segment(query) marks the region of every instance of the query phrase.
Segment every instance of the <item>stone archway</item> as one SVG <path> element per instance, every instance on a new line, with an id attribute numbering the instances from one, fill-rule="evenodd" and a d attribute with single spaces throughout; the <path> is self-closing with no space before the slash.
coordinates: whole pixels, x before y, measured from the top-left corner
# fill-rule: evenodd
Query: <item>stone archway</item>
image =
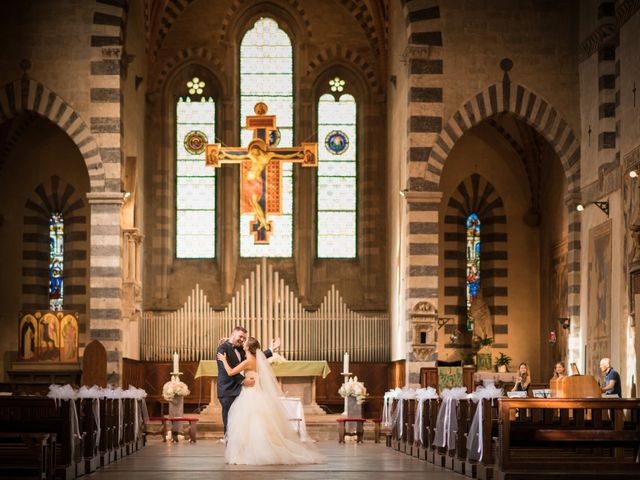
<path id="1" fill-rule="evenodd" d="M 503 82 L 491 85 L 465 101 L 446 123 L 432 148 L 428 158 L 424 175 L 424 183 L 428 190 L 438 191 L 443 168 L 452 149 L 463 134 L 482 121 L 500 113 L 510 113 L 532 127 L 549 142 L 561 161 L 567 182 L 566 204 L 568 211 L 568 229 L 567 233 L 568 245 L 567 257 L 568 269 L 568 304 L 571 321 L 571 333 L 569 339 L 568 362 L 578 362 L 580 357 L 580 247 L 581 217 L 575 208 L 580 196 L 580 143 L 569 124 L 552 104 L 525 86 L 511 82 L 507 74 Z M 437 262 L 433 271 L 435 278 L 431 279 L 437 284 Z"/>
<path id="2" fill-rule="evenodd" d="M 105 191 L 105 170 L 97 144 L 88 126 L 76 111 L 54 92 L 50 90 L 41 83 L 24 76 L 23 78 L 7 84 L 0 88 L 0 122 L 11 119 L 23 111 L 32 112 L 51 121 L 70 137 L 78 148 L 85 162 L 90 180 L 91 191 L 100 192 Z"/>

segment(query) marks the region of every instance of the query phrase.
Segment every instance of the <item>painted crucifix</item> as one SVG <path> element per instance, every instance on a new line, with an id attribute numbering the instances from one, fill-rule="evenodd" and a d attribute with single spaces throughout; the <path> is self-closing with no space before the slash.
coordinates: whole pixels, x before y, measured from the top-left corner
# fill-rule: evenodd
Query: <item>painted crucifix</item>
<path id="1" fill-rule="evenodd" d="M 269 214 L 280 215 L 282 211 L 282 177 L 281 172 L 282 162 L 290 162 L 301 163 L 303 167 L 317 167 L 317 143 L 303 143 L 298 147 L 276 147 L 277 129 L 275 115 L 267 115 L 268 109 L 266 103 L 260 102 L 253 107 L 256 115 L 246 116 L 246 128 L 253 131 L 253 137 L 246 148 L 238 147 L 223 147 L 219 144 L 207 144 L 206 149 L 206 165 L 218 168 L 224 163 L 239 163 L 241 167 L 241 213 L 254 213 L 254 218 L 250 225 L 250 231 L 253 235 L 255 244 L 268 244 L 273 225 L 268 219 Z"/>

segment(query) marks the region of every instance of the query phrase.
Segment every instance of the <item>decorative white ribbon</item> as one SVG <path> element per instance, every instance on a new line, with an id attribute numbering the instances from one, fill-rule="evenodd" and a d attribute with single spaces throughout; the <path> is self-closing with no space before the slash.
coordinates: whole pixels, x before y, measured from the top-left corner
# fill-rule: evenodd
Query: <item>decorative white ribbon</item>
<path id="1" fill-rule="evenodd" d="M 424 445 L 423 436 L 423 423 L 424 425 L 423 410 L 425 401 L 432 399 L 437 399 L 438 397 L 437 391 L 432 387 L 425 388 L 420 388 L 416 390 L 417 409 L 415 417 L 414 430 L 414 441 L 420 441 L 420 445 Z"/>
<path id="2" fill-rule="evenodd" d="M 496 388 L 494 384 L 490 384 L 485 387 L 479 387 L 468 397 L 477 404 L 476 410 L 470 426 L 467 438 L 467 458 L 470 460 L 482 461 L 483 455 L 483 409 L 483 399 L 492 399 L 499 398 L 504 396 L 502 389 Z"/>
<path id="3" fill-rule="evenodd" d="M 384 396 L 383 405 L 383 425 L 390 428 L 393 424 L 393 413 L 392 408 L 393 400 L 399 398 L 399 396 L 401 391 L 400 387 L 392 390 L 385 392 Z"/>
<path id="4" fill-rule="evenodd" d="M 103 388 L 96 386 L 89 388 L 85 386 L 76 391 L 69 385 L 62 386 L 53 384 L 49 388 L 48 397 L 53 399 L 57 407 L 62 400 L 71 400 L 87 398 L 92 399 L 92 409 L 97 432 L 97 438 L 96 442 L 99 447 L 101 436 L 100 411 L 100 400 L 107 398 L 118 400 L 118 437 L 121 442 L 123 435 L 124 411 L 122 403 L 122 399 L 127 398 L 132 398 L 136 400 L 136 406 L 134 410 L 134 418 L 136 435 L 139 435 L 140 425 L 140 413 L 145 423 L 149 417 L 145 400 L 147 394 L 145 390 L 131 386 L 126 390 L 111 387 Z M 77 409 L 75 403 L 71 401 L 72 423 L 72 428 L 75 436 L 80 437 L 80 429 Z"/>
<path id="5" fill-rule="evenodd" d="M 69 385 L 59 386 L 61 385 L 52 384 L 49 388 L 49 392 L 46 396 L 54 400 L 56 407 L 59 408 L 62 401 L 67 401 L 70 403 L 71 425 L 72 432 L 70 449 L 71 449 L 72 458 L 74 458 L 75 444 L 74 438 L 81 438 L 81 434 L 79 424 L 79 419 L 75 401 L 77 397 L 76 391 Z"/>
<path id="6" fill-rule="evenodd" d="M 466 391 L 466 387 L 458 387 L 450 389 L 445 389 L 440 393 L 443 400 L 439 410 L 436 425 L 436 432 L 433 445 L 440 447 L 453 447 L 455 443 L 455 434 L 457 430 L 457 424 L 456 407 L 458 400 L 467 397 Z"/>

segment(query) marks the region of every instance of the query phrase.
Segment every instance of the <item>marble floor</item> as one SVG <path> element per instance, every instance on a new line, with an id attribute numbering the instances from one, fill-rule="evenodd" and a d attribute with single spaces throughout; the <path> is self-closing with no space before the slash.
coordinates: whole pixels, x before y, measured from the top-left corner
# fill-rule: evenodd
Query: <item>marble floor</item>
<path id="1" fill-rule="evenodd" d="M 324 441 L 317 444 L 322 453 L 327 456 L 327 463 L 318 465 L 280 466 L 233 466 L 224 464 L 224 444 L 213 440 L 203 440 L 193 445 L 186 443 L 173 444 L 152 440 L 144 449 L 122 460 L 108 466 L 84 478 L 117 480 L 121 479 L 160 480 L 170 479 L 205 480 L 231 479 L 235 480 L 256 479 L 265 480 L 288 479 L 295 480 L 299 479 L 322 480 L 330 479 L 351 480 L 395 479 L 412 480 L 448 480 L 467 478 L 423 461 L 415 459 L 386 447 L 382 444 L 371 443 L 359 444 L 350 443 L 341 445 L 336 442 Z"/>

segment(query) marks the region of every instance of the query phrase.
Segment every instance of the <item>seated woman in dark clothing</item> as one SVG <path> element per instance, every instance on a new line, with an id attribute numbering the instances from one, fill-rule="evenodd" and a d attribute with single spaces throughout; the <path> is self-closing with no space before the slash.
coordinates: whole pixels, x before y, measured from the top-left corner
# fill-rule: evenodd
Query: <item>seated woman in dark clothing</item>
<path id="1" fill-rule="evenodd" d="M 531 376 L 530 371 L 528 365 L 523 361 L 519 366 L 519 373 L 512 391 L 528 391 L 529 386 L 531 382 Z"/>

